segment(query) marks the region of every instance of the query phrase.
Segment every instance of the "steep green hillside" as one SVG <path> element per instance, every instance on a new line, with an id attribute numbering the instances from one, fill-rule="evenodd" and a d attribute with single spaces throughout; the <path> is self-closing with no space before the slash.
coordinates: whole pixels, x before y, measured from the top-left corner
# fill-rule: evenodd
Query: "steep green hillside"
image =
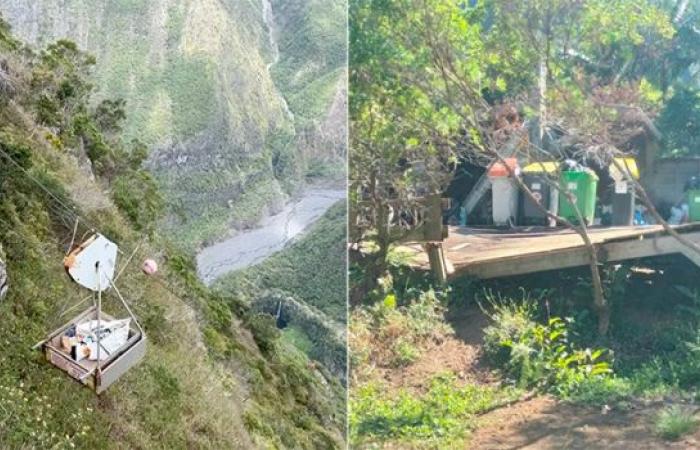
<path id="1" fill-rule="evenodd" d="M 93 59 L 81 53 L 71 42 L 59 42 L 37 56 L 12 39 L 4 23 L 0 23 L 0 255 L 7 263 L 10 287 L 8 295 L 0 304 L 2 355 L 0 359 L 0 448 L 343 448 L 344 389 L 282 339 L 270 316 L 256 312 L 235 296 L 209 292 L 197 279 L 191 260 L 161 240 L 153 224 L 162 209 L 157 188 L 139 164 L 145 155 L 143 146 L 125 144 L 118 129 L 129 127 L 118 102 L 94 102 L 88 82 Z M 140 244 L 133 263 L 117 282 L 146 330 L 149 346 L 146 358 L 99 398 L 45 361 L 31 346 L 81 309 L 69 310 L 87 295 L 66 277 L 61 261 L 71 238 L 76 215 L 81 216 L 78 238 L 95 228 L 121 245 L 121 261 Z M 155 277 L 145 277 L 138 268 L 144 257 L 155 257 L 162 267 Z M 108 294 L 104 308 L 118 317 L 125 314 Z M 145 2 L 123 1 L 108 3 L 137 10 Z"/>
<path id="2" fill-rule="evenodd" d="M 341 2 L 329 2 L 318 0 L 272 0 L 272 5 L 280 54 L 279 62 L 273 67 L 273 75 L 282 91 L 288 98 L 290 108 L 298 119 L 296 123 L 302 127 L 322 117 L 329 107 L 333 94 L 338 87 L 340 74 L 346 66 L 346 35 L 347 7 Z"/>
<path id="3" fill-rule="evenodd" d="M 282 251 L 275 254 L 256 266 L 224 276 L 215 283 L 214 289 L 224 292 L 235 292 L 250 303 L 254 308 L 274 314 L 279 311 L 285 326 L 281 336 L 313 359 L 321 362 L 336 376 L 345 381 L 346 375 L 346 338 L 345 334 L 346 315 L 346 202 L 340 202 L 328 210 L 305 234 Z M 272 293 L 259 294 L 271 290 L 277 291 Z"/>
<path id="4" fill-rule="evenodd" d="M 265 24 L 262 2 L 246 0 L 18 0 L 0 0 L 0 9 L 22 38 L 39 45 L 66 36 L 98 57 L 95 75 L 98 97 L 125 98 L 128 117 L 124 128 L 125 138 L 137 137 L 153 149 L 148 162 L 165 194 L 169 210 L 167 228 L 188 251 L 223 234 L 231 224 L 239 226 L 254 224 L 266 211 L 278 209 L 290 193 L 299 188 L 307 171 L 306 135 L 311 119 L 321 124 L 330 112 L 344 57 L 344 4 L 330 7 L 306 1 L 289 2 L 295 9 L 273 4 L 273 18 L 284 18 L 284 25 Z M 276 84 L 280 84 L 294 114 L 290 114 Z M 316 153 L 329 154 L 332 150 L 324 143 Z M 283 42 L 277 53 L 277 39 Z M 275 31 L 271 40 L 268 27 Z"/>
<path id="5" fill-rule="evenodd" d="M 328 174 L 328 170 L 342 172 L 346 153 L 347 67 L 347 6 L 345 2 L 331 2 L 320 0 L 271 0 L 275 24 L 275 34 L 279 48 L 279 62 L 272 67 L 272 76 L 288 103 L 294 115 L 297 134 L 296 145 L 309 162 L 307 167 L 308 175 Z"/>

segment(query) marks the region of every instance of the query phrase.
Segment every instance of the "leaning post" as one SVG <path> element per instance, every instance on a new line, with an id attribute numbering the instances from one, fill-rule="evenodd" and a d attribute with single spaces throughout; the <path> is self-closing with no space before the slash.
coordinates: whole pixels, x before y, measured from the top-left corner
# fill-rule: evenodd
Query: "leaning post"
<path id="1" fill-rule="evenodd" d="M 449 208 L 449 199 L 444 199 L 437 195 L 427 197 L 427 215 L 425 223 L 424 232 L 425 245 L 431 270 L 436 280 L 441 284 L 446 283 L 448 272 L 442 242 L 447 236 L 448 229 L 443 224 L 443 210 Z"/>

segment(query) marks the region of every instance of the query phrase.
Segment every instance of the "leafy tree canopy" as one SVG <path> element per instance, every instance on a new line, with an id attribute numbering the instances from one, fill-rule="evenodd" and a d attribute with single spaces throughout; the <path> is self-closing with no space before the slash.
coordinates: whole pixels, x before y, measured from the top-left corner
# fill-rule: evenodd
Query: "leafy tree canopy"
<path id="1" fill-rule="evenodd" d="M 700 50 L 700 6 L 686 0 L 553 0 L 511 1 L 483 0 L 362 0 L 350 3 L 350 109 L 351 127 L 350 178 L 355 188 L 351 192 L 352 207 L 358 208 L 360 200 L 380 217 L 386 209 L 387 198 L 410 203 L 412 198 L 443 190 L 457 162 L 464 158 L 481 158 L 493 142 L 492 135 L 499 110 L 508 105 L 522 119 L 539 119 L 580 136 L 585 147 L 612 145 L 629 150 L 630 137 L 657 118 L 668 150 L 700 153 L 688 136 L 693 126 L 664 118 L 695 110 L 699 98 L 694 91 L 700 69 L 697 63 Z"/>

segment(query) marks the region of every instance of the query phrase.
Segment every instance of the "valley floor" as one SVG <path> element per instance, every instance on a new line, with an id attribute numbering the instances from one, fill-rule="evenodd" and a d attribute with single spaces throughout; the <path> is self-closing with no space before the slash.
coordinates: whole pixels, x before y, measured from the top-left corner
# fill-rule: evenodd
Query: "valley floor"
<path id="1" fill-rule="evenodd" d="M 255 227 L 249 230 L 240 231 L 228 238 L 200 250 L 197 256 L 198 274 L 200 278 L 205 284 L 210 285 L 217 279 L 231 272 L 245 268 L 259 263 L 271 255 L 283 249 L 287 244 L 306 230 L 328 210 L 332 205 L 346 197 L 345 190 L 316 187 L 307 188 L 301 197 L 290 202 L 278 213 L 265 218 Z"/>

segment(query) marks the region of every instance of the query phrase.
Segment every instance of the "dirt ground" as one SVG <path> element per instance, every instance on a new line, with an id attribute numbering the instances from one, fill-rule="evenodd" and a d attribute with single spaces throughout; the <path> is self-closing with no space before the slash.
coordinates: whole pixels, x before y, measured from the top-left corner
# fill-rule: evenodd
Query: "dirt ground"
<path id="1" fill-rule="evenodd" d="M 461 311 L 454 319 L 459 322 L 451 324 L 460 333 L 456 337 L 448 336 L 438 341 L 429 343 L 427 348 L 422 351 L 422 356 L 416 361 L 399 371 L 392 369 L 381 369 L 381 375 L 390 390 L 406 389 L 421 393 L 427 391 L 425 381 L 440 373 L 449 372 L 456 374 L 458 379 L 458 384 L 477 383 L 490 384 L 499 382 L 499 378 L 481 362 L 481 352 L 480 345 L 483 335 L 483 329 L 487 324 L 487 319 L 478 309 Z"/>
<path id="2" fill-rule="evenodd" d="M 700 449 L 700 432 L 675 442 L 664 442 L 654 434 L 653 426 L 654 419 L 659 410 L 668 405 L 661 403 L 644 403 L 632 404 L 624 410 L 608 410 L 570 405 L 559 401 L 550 396 L 543 395 L 527 399 L 492 411 L 478 418 L 478 425 L 463 448 L 478 450 L 563 450 L 630 449 L 637 450 L 660 449 Z M 424 352 L 422 357 L 399 374 L 395 371 L 386 373 L 385 378 L 393 389 L 400 387 L 424 391 L 423 383 L 433 375 L 449 370 L 457 373 L 460 380 L 471 383 L 497 383 L 499 378 L 481 363 L 481 347 L 484 328 L 489 321 L 477 307 L 448 313 L 448 322 L 455 328 L 455 335 L 434 343 L 431 348 Z"/>
<path id="3" fill-rule="evenodd" d="M 479 426 L 474 432 L 465 448 L 484 450 L 545 450 L 556 449 L 579 450 L 606 449 L 630 449 L 639 450 L 662 449 L 700 449 L 700 435 L 687 436 L 676 442 L 665 442 L 654 434 L 652 426 L 655 416 L 664 405 L 660 403 L 649 405 L 636 405 L 625 411 L 611 411 L 605 412 L 601 409 L 578 407 L 561 403 L 548 396 L 542 396 L 496 410 L 481 417 Z"/>

